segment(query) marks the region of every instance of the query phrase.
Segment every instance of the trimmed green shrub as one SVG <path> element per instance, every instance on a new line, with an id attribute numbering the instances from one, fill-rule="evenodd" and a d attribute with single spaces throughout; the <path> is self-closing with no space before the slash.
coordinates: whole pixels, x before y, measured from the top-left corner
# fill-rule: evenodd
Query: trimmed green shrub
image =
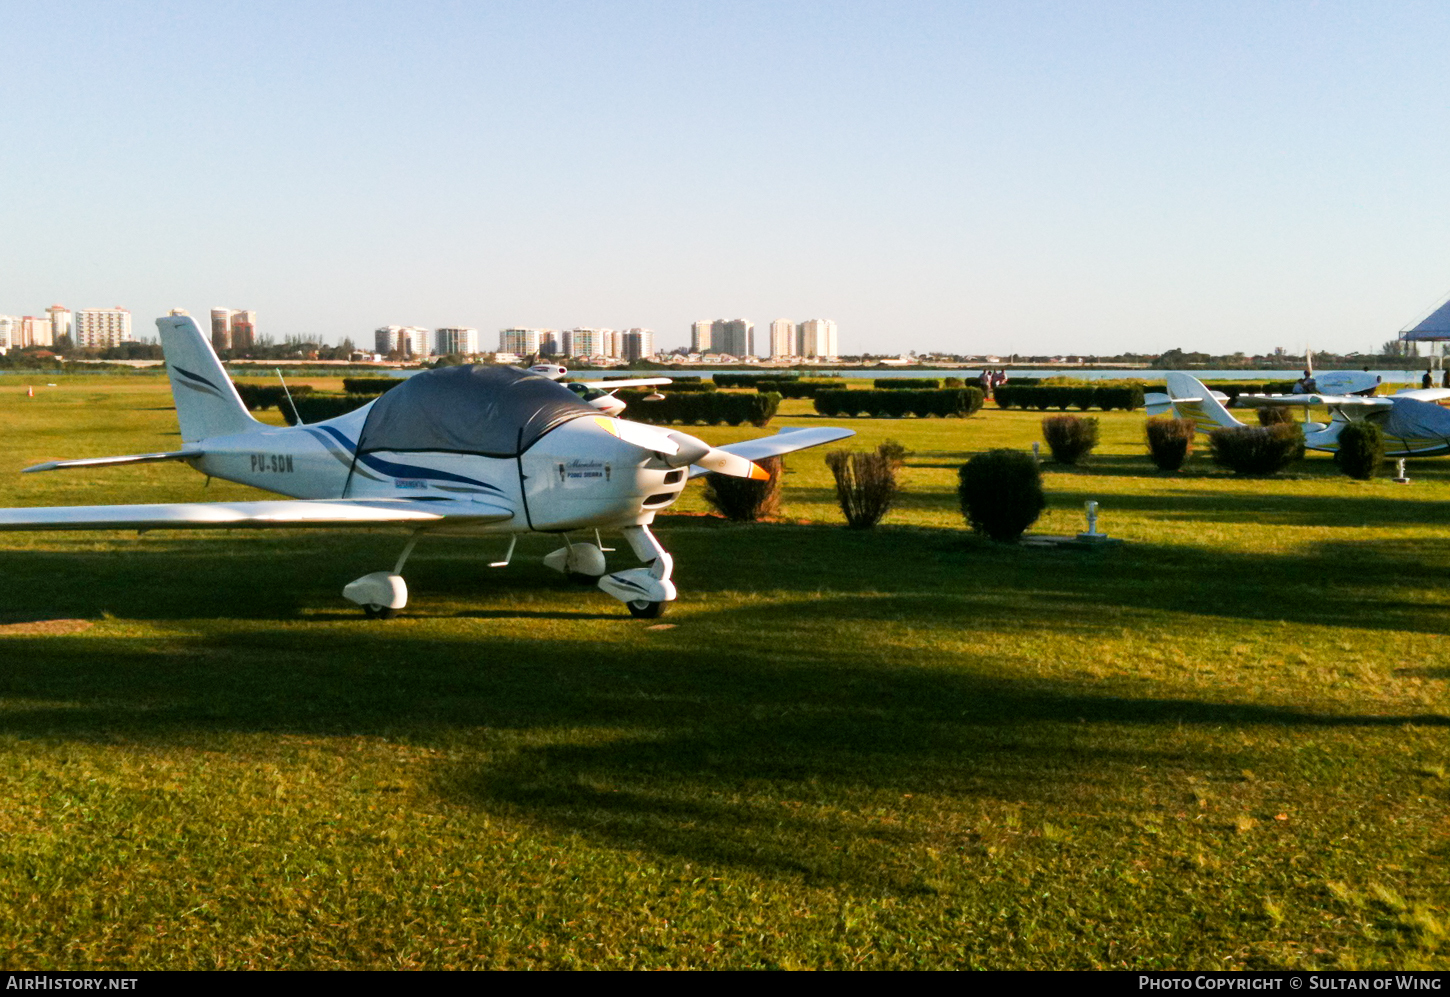
<path id="1" fill-rule="evenodd" d="M 942 385 L 940 379 L 932 378 L 902 377 L 904 378 L 883 378 L 873 379 L 873 388 L 881 390 L 929 390 L 940 389 Z"/>
<path id="2" fill-rule="evenodd" d="M 1191 451 L 1196 432 L 1196 425 L 1191 419 L 1177 419 L 1165 416 L 1148 419 L 1145 426 L 1150 458 L 1160 470 L 1175 471 L 1181 468 Z"/>
<path id="3" fill-rule="evenodd" d="M 833 451 L 826 454 L 825 460 L 833 475 L 839 504 L 846 518 L 848 527 L 855 529 L 869 529 L 874 527 L 888 511 L 897 492 L 896 472 L 899 462 L 894 455 L 902 449 L 898 443 L 892 451 L 884 444 L 874 452 Z"/>
<path id="4" fill-rule="evenodd" d="M 1007 449 L 995 449 L 975 456 L 960 468 L 958 493 L 963 515 L 973 530 L 999 542 L 1014 542 L 1035 522 L 1046 505 L 1038 463 L 1033 456 L 1025 452 Z"/>
<path id="5" fill-rule="evenodd" d="M 355 395 L 378 396 L 401 384 L 406 379 L 387 377 L 345 377 L 342 382 L 346 393 Z"/>
<path id="6" fill-rule="evenodd" d="M 954 377 L 946 377 L 943 381 L 942 386 L 946 388 L 959 388 L 967 386 L 962 378 Z"/>
<path id="7" fill-rule="evenodd" d="M 1143 384 L 1085 384 L 1069 385 L 1063 384 L 1021 385 L 1012 383 L 1013 379 L 995 389 L 994 398 L 1000 408 L 1036 409 L 1043 412 L 1051 408 L 1062 410 L 1074 407 L 1084 411 L 1090 408 L 1131 411 L 1141 408 L 1145 404 Z"/>
<path id="8" fill-rule="evenodd" d="M 1377 474 L 1384 461 L 1384 439 L 1382 431 L 1376 424 L 1362 421 L 1348 423 L 1338 437 L 1339 446 L 1337 456 L 1340 469 L 1350 477 L 1361 480 L 1370 480 Z"/>
<path id="9" fill-rule="evenodd" d="M 1228 427 L 1215 430 L 1210 436 L 1210 447 L 1214 462 L 1239 474 L 1256 475 L 1268 475 L 1276 473 L 1303 457 L 1305 449 L 1302 427 L 1298 422 L 1260 427 Z"/>
<path id="10" fill-rule="evenodd" d="M 350 394 L 315 393 L 295 400 L 298 415 L 304 424 L 312 424 L 346 414 L 374 400 L 377 396 Z M 295 424 L 291 410 L 284 405 L 281 410 L 289 425 Z"/>
<path id="11" fill-rule="evenodd" d="M 1287 406 L 1274 405 L 1274 406 L 1261 407 L 1257 409 L 1257 417 L 1260 426 L 1269 426 L 1296 422 L 1292 410 Z"/>
<path id="12" fill-rule="evenodd" d="M 265 410 L 274 406 L 278 407 L 280 411 L 291 413 L 286 403 L 286 394 L 281 384 L 268 384 L 264 385 L 242 382 L 233 382 L 244 405 L 250 411 Z M 312 385 L 300 384 L 287 386 L 294 401 L 313 393 Z"/>
<path id="13" fill-rule="evenodd" d="M 1062 464 L 1075 465 L 1088 456 L 1098 443 L 1099 431 L 1097 418 L 1066 415 L 1043 418 L 1041 424 L 1042 432 L 1055 461 Z"/>
<path id="14" fill-rule="evenodd" d="M 777 412 L 781 397 L 778 393 L 748 394 L 720 392 L 691 392 L 667 394 L 660 400 L 648 401 L 649 392 L 623 389 L 615 395 L 627 404 L 625 419 L 661 425 L 674 423 L 715 425 L 723 423 L 736 426 L 747 423 L 759 427 L 765 427 Z"/>
<path id="15" fill-rule="evenodd" d="M 704 497 L 709 504 L 728 519 L 738 522 L 754 522 L 775 514 L 778 510 L 782 491 L 783 463 L 781 457 L 769 457 L 754 462 L 769 474 L 768 480 L 761 481 L 711 473 L 704 476 Z"/>
<path id="16" fill-rule="evenodd" d="M 878 418 L 916 416 L 967 417 L 981 409 L 984 396 L 979 388 L 950 388 L 914 391 L 899 390 L 870 390 L 860 391 L 840 390 L 818 391 L 813 401 L 817 412 L 829 417 L 865 415 Z"/>

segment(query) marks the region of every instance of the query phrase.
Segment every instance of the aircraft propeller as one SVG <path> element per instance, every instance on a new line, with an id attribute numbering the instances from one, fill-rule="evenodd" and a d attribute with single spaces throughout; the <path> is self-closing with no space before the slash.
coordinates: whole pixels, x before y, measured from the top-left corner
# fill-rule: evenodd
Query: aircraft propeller
<path id="1" fill-rule="evenodd" d="M 659 429 L 638 423 L 598 416 L 595 421 L 613 435 L 627 443 L 655 453 L 670 467 L 686 467 L 694 464 L 716 473 L 757 480 L 767 480 L 770 476 L 763 468 L 746 458 L 712 447 L 703 441 L 683 432 Z"/>

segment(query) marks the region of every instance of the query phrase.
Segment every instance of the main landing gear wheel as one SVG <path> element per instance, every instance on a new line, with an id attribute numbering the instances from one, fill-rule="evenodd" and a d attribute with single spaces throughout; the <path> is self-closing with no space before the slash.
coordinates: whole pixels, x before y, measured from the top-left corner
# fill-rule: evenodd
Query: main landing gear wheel
<path id="1" fill-rule="evenodd" d="M 367 619 L 392 619 L 396 617 L 399 611 L 396 608 L 374 604 L 362 606 L 364 614 Z"/>
<path id="2" fill-rule="evenodd" d="M 661 601 L 636 600 L 627 602 L 626 605 L 632 617 L 638 619 L 655 619 L 664 614 L 669 603 Z"/>

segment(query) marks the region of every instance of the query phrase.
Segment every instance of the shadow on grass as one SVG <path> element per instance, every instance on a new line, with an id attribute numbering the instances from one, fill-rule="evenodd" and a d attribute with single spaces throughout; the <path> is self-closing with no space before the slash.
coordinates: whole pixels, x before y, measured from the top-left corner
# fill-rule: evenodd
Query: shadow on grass
<path id="1" fill-rule="evenodd" d="M 1155 518 L 1212 522 L 1271 522 L 1285 525 L 1358 527 L 1418 524 L 1450 525 L 1450 509 L 1445 501 L 1400 496 L 1403 493 L 1375 494 L 1392 486 L 1355 485 L 1355 491 L 1342 495 L 1230 492 L 1219 490 L 1209 493 L 1187 489 L 1175 489 L 1165 482 L 1165 487 L 1155 494 L 1131 493 L 1114 494 L 1111 499 L 1112 507 L 1157 514 Z M 1086 490 L 1064 490 L 1069 478 L 1045 481 L 1052 507 L 1079 505 L 1089 499 L 1103 499 L 1101 494 Z"/>
<path id="2" fill-rule="evenodd" d="M 1241 770 L 1262 765 L 1255 749 L 1222 738 L 1216 747 L 1188 750 L 1174 733 L 1184 728 L 1396 729 L 1404 725 L 1450 726 L 1440 715 L 1327 715 L 1280 705 L 1102 694 L 1066 681 L 1011 678 L 991 655 L 925 646 L 916 650 L 829 637 L 874 612 L 893 619 L 934 618 L 933 599 L 867 599 L 842 595 L 797 605 L 743 605 L 693 612 L 685 627 L 603 645 L 557 625 L 533 639 L 367 624 L 120 637 L 8 638 L 0 681 L 0 734 L 11 737 L 127 743 L 196 743 L 216 734 L 259 733 L 378 737 L 447 749 L 431 776 L 436 793 L 455 804 L 501 813 L 616 847 L 734 865 L 770 874 L 906 894 L 933 892 L 930 875 L 899 858 L 902 844 L 921 840 L 910 821 L 879 822 L 874 808 L 902 809 L 905 798 L 943 796 L 1084 806 L 1145 770 L 1236 780 Z M 780 636 L 808 621 L 805 639 Z"/>

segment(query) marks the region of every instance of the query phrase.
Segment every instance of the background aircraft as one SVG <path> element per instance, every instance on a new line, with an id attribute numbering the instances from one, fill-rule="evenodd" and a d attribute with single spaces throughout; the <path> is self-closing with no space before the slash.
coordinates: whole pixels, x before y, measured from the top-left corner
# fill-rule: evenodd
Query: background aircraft
<path id="1" fill-rule="evenodd" d="M 1279 395 L 1238 395 L 1236 407 L 1261 407 L 1294 405 L 1328 407 L 1330 422 L 1304 422 L 1306 448 L 1332 453 L 1338 451 L 1338 436 L 1351 421 L 1366 420 L 1377 424 L 1384 434 L 1386 456 L 1393 458 L 1450 455 L 1450 412 L 1439 403 L 1450 400 L 1450 388 L 1406 389 L 1389 396 L 1374 396 L 1354 393 L 1373 388 L 1377 382 L 1373 375 L 1349 371 L 1325 373 L 1315 378 L 1316 386 L 1329 391 Z M 1149 408 L 1150 415 L 1171 409 L 1178 417 L 1194 420 L 1200 432 L 1246 425 L 1227 411 L 1226 396 L 1208 389 L 1200 380 L 1179 371 L 1166 374 L 1167 394 L 1151 398 Z"/>
<path id="2" fill-rule="evenodd" d="M 320 423 L 279 428 L 259 423 L 249 415 L 210 344 L 189 316 L 157 319 L 184 446 L 171 452 L 46 462 L 27 472 L 179 461 L 206 475 L 263 488 L 289 498 L 263 501 L 0 509 L 0 530 L 190 529 L 409 526 L 414 532 L 392 570 L 375 572 L 347 584 L 343 595 L 373 616 L 390 616 L 407 603 L 407 588 L 400 574 L 419 534 L 510 535 L 508 553 L 496 566 L 508 564 L 520 532 L 561 534 L 567 545 L 543 558 L 549 567 L 591 580 L 641 618 L 657 617 L 675 596 L 671 558 L 648 528 L 656 513 L 674 502 L 688 480 L 708 472 L 751 478 L 768 477 L 753 461 L 839 440 L 854 432 L 835 428 L 788 429 L 764 438 L 716 448 L 686 433 L 610 418 L 549 377 L 512 367 L 460 366 L 422 371 L 358 410 Z M 601 545 L 569 540 L 572 531 L 620 529 L 642 566 L 609 572 Z"/>

